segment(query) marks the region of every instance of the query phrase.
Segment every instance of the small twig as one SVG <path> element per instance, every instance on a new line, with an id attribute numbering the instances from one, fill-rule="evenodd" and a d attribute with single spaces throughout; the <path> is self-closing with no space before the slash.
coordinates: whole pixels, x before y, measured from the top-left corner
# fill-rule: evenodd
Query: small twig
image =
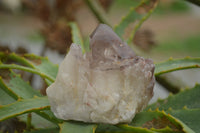
<path id="1" fill-rule="evenodd" d="M 200 0 L 185 0 L 196 5 L 200 6 Z"/>
<path id="2" fill-rule="evenodd" d="M 29 131 L 31 130 L 31 126 L 32 116 L 30 112 L 27 116 L 27 117 L 26 130 Z"/>
<path id="3" fill-rule="evenodd" d="M 110 26 L 110 24 L 105 20 L 101 14 L 95 7 L 91 0 L 85 0 L 86 3 L 90 9 L 96 17 L 100 23 L 102 23 L 106 24 Z"/>

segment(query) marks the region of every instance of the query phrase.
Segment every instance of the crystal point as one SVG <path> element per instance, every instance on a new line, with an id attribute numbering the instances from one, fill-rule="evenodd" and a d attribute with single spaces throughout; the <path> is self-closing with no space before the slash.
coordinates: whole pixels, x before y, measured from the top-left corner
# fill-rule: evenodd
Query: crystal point
<path id="1" fill-rule="evenodd" d="M 90 38 L 90 47 L 92 52 L 92 56 L 93 60 L 95 60 L 96 63 L 108 61 L 113 61 L 126 59 L 130 59 L 134 57 L 135 55 L 134 53 L 125 42 L 122 41 L 112 29 L 108 26 L 104 24 L 100 24 L 91 35 Z"/>
<path id="2" fill-rule="evenodd" d="M 55 81 L 51 86 L 47 88 L 47 95 L 51 105 L 51 109 L 58 118 L 66 120 L 75 120 L 87 122 L 116 124 L 121 123 L 129 123 L 134 118 L 135 114 L 145 108 L 149 101 L 153 95 L 153 89 L 155 80 L 154 77 L 154 65 L 152 60 L 137 56 L 133 52 L 126 43 L 125 43 L 115 34 L 111 28 L 104 24 L 100 24 L 90 36 L 90 45 L 91 51 L 83 55 L 79 46 L 75 44 L 71 44 L 70 50 L 61 64 Z"/>

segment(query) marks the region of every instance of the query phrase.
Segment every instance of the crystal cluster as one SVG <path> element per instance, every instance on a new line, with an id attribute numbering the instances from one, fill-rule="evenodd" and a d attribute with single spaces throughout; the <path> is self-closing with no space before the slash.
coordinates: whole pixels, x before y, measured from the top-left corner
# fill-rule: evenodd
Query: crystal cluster
<path id="1" fill-rule="evenodd" d="M 47 88 L 47 93 L 51 106 L 51 108 L 57 118 L 68 120 L 75 120 L 96 123 L 110 123 L 108 124 L 126 123 L 131 122 L 137 112 L 141 110 L 146 106 L 153 95 L 154 79 L 154 65 L 152 60 L 137 56 L 135 54 L 126 43 L 125 43 L 115 34 L 111 28 L 101 23 L 90 36 L 90 47 L 91 51 L 86 53 L 83 56 L 80 46 L 76 44 L 71 44 L 70 50 L 61 64 L 59 70 L 56 80 L 51 86 Z"/>

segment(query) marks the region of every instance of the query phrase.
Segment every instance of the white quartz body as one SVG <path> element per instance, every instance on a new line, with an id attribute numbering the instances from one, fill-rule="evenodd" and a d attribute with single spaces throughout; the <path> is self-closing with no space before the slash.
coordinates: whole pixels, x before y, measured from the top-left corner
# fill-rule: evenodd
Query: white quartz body
<path id="1" fill-rule="evenodd" d="M 59 68 L 58 74 L 55 81 L 51 86 L 47 88 L 47 95 L 51 105 L 51 109 L 54 113 L 56 117 L 66 120 L 75 120 L 87 122 L 98 123 L 107 123 L 111 124 L 124 123 L 129 123 L 134 117 L 137 112 L 141 110 L 146 106 L 153 95 L 154 78 L 153 74 L 154 66 L 151 60 L 148 60 L 141 57 L 134 57 L 136 58 L 121 61 L 111 62 L 115 65 L 115 69 L 110 69 L 92 68 L 90 65 L 91 57 L 90 59 L 91 53 L 83 55 L 79 46 L 75 44 L 72 44 L 70 50 L 61 64 Z"/>

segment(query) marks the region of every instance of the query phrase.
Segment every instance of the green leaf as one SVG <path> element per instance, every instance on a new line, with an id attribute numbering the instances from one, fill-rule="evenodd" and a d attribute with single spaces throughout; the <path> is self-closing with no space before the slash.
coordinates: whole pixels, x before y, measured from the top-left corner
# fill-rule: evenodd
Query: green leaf
<path id="1" fill-rule="evenodd" d="M 0 61 L 4 63 L 5 62 L 15 61 L 16 62 L 29 67 L 33 68 L 34 66 L 24 58 L 21 56 L 17 55 L 14 53 L 10 53 L 0 52 Z"/>
<path id="2" fill-rule="evenodd" d="M 99 124 L 95 132 L 96 133 L 105 133 L 103 132 L 110 133 L 155 133 L 155 132 L 145 128 L 139 127 L 135 127 L 125 124 L 112 125 L 106 124 Z"/>
<path id="3" fill-rule="evenodd" d="M 155 132 L 145 128 L 139 127 L 134 127 L 127 124 L 122 124 L 117 126 L 123 129 L 127 132 L 138 133 L 157 133 Z"/>
<path id="4" fill-rule="evenodd" d="M 7 77 L 6 78 L 4 74 L 4 79 L 3 81 L 0 77 L 0 87 L 8 94 L 13 98 L 16 100 L 20 98 L 24 99 L 33 98 L 35 96 L 42 96 L 39 91 L 33 89 L 28 83 L 21 79 L 21 77 L 13 72 L 8 70 L 3 71 L 7 73 Z M 57 124 L 58 122 L 62 122 L 61 121 L 57 119 L 51 111 L 47 110 L 44 111 L 36 112 L 37 114 L 50 121 Z M 6 100 L 7 102 L 7 99 L 3 99 Z M 7 98 L 10 99 L 10 97 Z M 1 75 L 3 76 L 2 73 Z"/>
<path id="5" fill-rule="evenodd" d="M 32 118 L 31 120 L 31 124 L 34 128 L 35 129 L 50 128 L 58 128 L 58 124 L 55 124 L 55 121 L 53 124 L 53 122 L 42 117 L 40 117 L 42 116 L 38 114 L 38 112 L 34 113 L 31 113 Z M 30 114 L 23 114 L 19 116 L 16 117 L 20 119 L 20 121 L 28 122 L 27 121 L 27 116 Z M 44 111 L 48 111 L 50 110 L 46 110 Z"/>
<path id="6" fill-rule="evenodd" d="M 39 70 L 27 67 L 21 66 L 22 65 L 8 64 L 0 64 L 0 69 L 16 69 L 20 70 L 25 71 L 36 74 L 53 82 L 54 80 L 55 82 L 55 79 L 48 75 L 44 73 L 43 73 Z"/>
<path id="7" fill-rule="evenodd" d="M 171 95 L 167 98 L 163 100 L 159 100 L 155 103 L 151 105 L 148 106 L 145 110 L 149 109 L 153 109 L 153 110 L 157 108 L 161 110 L 165 110 L 165 111 L 183 122 L 185 123 L 182 123 L 188 126 L 188 127 L 197 132 L 199 132 L 199 130 L 198 128 L 200 123 L 199 122 L 200 120 L 198 116 L 200 116 L 200 85 L 196 85 L 195 87 L 191 89 L 187 89 L 183 90 L 177 94 L 175 95 Z M 186 127 L 185 127 L 186 128 L 185 130 L 189 129 Z"/>
<path id="8" fill-rule="evenodd" d="M 6 80 L 4 79 L 0 79 L 0 86 L 4 86 L 4 90 L 7 89 L 7 91 L 12 90 L 11 94 L 12 93 L 13 93 L 19 97 L 20 97 L 24 99 L 29 98 L 33 98 L 35 96 L 42 96 L 39 92 L 39 91 L 33 89 L 28 83 L 21 79 L 21 77 L 13 72 L 9 71 L 8 71 L 9 73 L 8 78 Z M 4 80 L 4 82 L 2 81 Z"/>
<path id="9" fill-rule="evenodd" d="M 143 3 L 142 1 L 136 8 L 132 7 L 130 9 L 129 13 L 125 16 L 122 18 L 120 23 L 114 27 L 114 30 L 119 37 L 122 38 L 123 34 L 125 33 L 125 29 L 127 28 L 129 24 L 137 20 L 137 19 L 141 19 L 143 16 L 139 14 L 135 11 L 137 7 L 140 7 Z"/>
<path id="10" fill-rule="evenodd" d="M 49 77 L 50 77 L 55 80 L 55 79 L 57 75 L 58 69 L 58 65 L 56 65 L 49 61 L 50 60 L 46 57 L 37 56 L 33 54 L 25 54 L 24 57 L 27 61 L 29 61 L 30 64 L 33 65 L 33 69 L 34 68 L 42 73 L 46 74 L 44 75 L 49 75 Z"/>
<path id="11" fill-rule="evenodd" d="M 45 111 L 36 112 L 37 114 L 50 121 L 56 124 L 57 124 L 62 122 L 63 121 L 55 117 L 54 113 L 50 110 L 43 110 Z"/>
<path id="12" fill-rule="evenodd" d="M 71 28 L 72 39 L 73 43 L 74 43 L 81 46 L 82 52 L 85 53 L 85 49 L 81 35 L 78 27 L 76 23 L 75 22 L 71 22 L 70 24 L 69 22 L 69 25 Z"/>
<path id="13" fill-rule="evenodd" d="M 200 58 L 194 58 L 186 57 L 188 58 L 180 59 L 170 59 L 167 61 L 160 63 L 156 64 L 155 67 L 155 76 L 159 76 L 158 75 L 174 71 L 186 69 L 193 68 L 200 68 Z"/>
<path id="14" fill-rule="evenodd" d="M 57 128 L 47 128 L 43 129 L 39 129 L 31 131 L 26 131 L 23 133 L 59 133 L 59 129 Z"/>
<path id="15" fill-rule="evenodd" d="M 10 61 L 14 61 L 15 63 L 19 63 L 22 65 L 8 64 L 0 64 L 0 69 L 17 69 L 25 71 L 39 75 L 43 78 L 47 79 L 49 84 L 50 85 L 53 81 L 54 83 L 58 70 L 58 65 L 56 65 L 52 63 L 47 59 L 49 58 L 37 56 L 32 54 L 26 54 L 22 56 L 17 55 L 13 53 L 10 54 L 6 53 L 0 52 L 0 58 L 1 62 Z M 23 65 L 25 66 L 20 66 Z"/>
<path id="16" fill-rule="evenodd" d="M 37 98 L 25 99 L 19 100 L 15 102 L 8 105 L 6 105 L 0 106 L 0 121 L 2 121 L 19 115 L 30 112 L 34 112 L 44 110 L 48 110 L 50 109 L 49 102 L 47 98 L 48 97 L 35 97 Z"/>
<path id="17" fill-rule="evenodd" d="M 28 83 L 21 79 L 21 77 L 12 71 L 10 70 L 5 69 L 0 75 L 0 86 L 2 90 L 3 90 L 13 98 L 16 100 L 23 98 L 33 98 L 35 96 L 41 96 L 41 93 L 40 95 L 39 91 L 33 89 L 29 84 L 30 83 Z M 2 74 L 3 73 L 5 74 Z"/>
<path id="18" fill-rule="evenodd" d="M 165 133 L 164 132 L 168 133 L 178 132 L 186 131 L 184 132 L 190 132 L 192 133 L 193 131 L 181 121 L 170 115 L 165 113 L 164 111 L 158 111 L 160 110 L 153 111 L 149 110 L 147 111 L 141 112 L 137 114 L 133 120 L 130 125 L 136 127 L 141 127 L 149 129 L 153 131 Z"/>
<path id="19" fill-rule="evenodd" d="M 0 87 L 0 106 L 3 105 L 9 104 L 15 101 L 16 100 L 11 97 Z"/>
<path id="20" fill-rule="evenodd" d="M 95 124 L 91 124 L 80 122 L 74 122 L 70 121 L 72 122 L 65 122 L 61 124 L 60 125 L 60 133 L 95 133 L 95 130 L 97 126 Z"/>
<path id="21" fill-rule="evenodd" d="M 171 110 L 167 112 L 169 113 L 183 122 L 188 126 L 194 131 L 197 133 L 199 133 L 200 131 L 199 124 L 200 126 L 200 109 L 184 109 L 180 110 Z"/>
<path id="22" fill-rule="evenodd" d="M 5 93 L 11 97 L 16 100 L 20 98 L 19 97 L 17 94 L 15 94 L 13 90 L 8 88 L 4 83 L 2 79 L 2 77 L 0 77 L 0 87 Z"/>
<path id="23" fill-rule="evenodd" d="M 135 34 L 137 31 L 141 26 L 150 16 L 153 12 L 157 6 L 158 4 L 158 0 L 154 0 L 152 6 L 151 4 L 151 9 L 143 16 L 135 26 L 132 32 L 131 32 L 129 37 L 127 41 L 129 45 L 131 43 L 133 39 Z"/>
<path id="24" fill-rule="evenodd" d="M 157 102 L 153 104 L 148 106 L 145 110 L 151 109 L 154 110 L 157 108 L 161 109 L 159 110 L 163 110 L 167 111 L 170 107 L 171 108 L 174 110 L 181 109 L 185 106 L 188 108 L 192 109 L 196 108 L 200 108 L 200 85 L 196 85 L 195 87 L 191 89 L 187 89 L 182 91 L 179 93 L 174 95 L 170 95 L 167 99 L 162 100 L 158 100 Z"/>
<path id="25" fill-rule="evenodd" d="M 53 64 L 46 58 L 38 56 L 32 55 L 27 54 L 27 55 L 20 56 L 13 53 L 11 54 L 4 53 L 0 52 L 0 58 L 1 62 L 9 62 L 13 61 L 18 64 L 24 65 L 26 66 L 22 66 L 13 64 L 0 64 L 0 68 L 4 69 L 3 72 L 7 71 L 7 69 L 17 69 L 37 74 L 44 78 L 48 79 L 50 81 L 49 84 L 50 84 L 54 81 L 57 74 L 58 68 L 58 66 Z M 2 78 L 0 78 L 0 85 L 1 89 L 2 89 L 13 98 L 16 100 L 20 98 L 31 98 L 36 95 L 37 96 L 41 96 L 40 93 L 33 89 L 32 88 L 29 84 L 23 81 L 17 74 L 13 73 L 9 73 L 9 75 L 6 79 L 2 80 Z M 61 121 L 57 119 L 51 111 L 47 110 L 43 111 L 37 112 L 36 113 L 48 120 L 55 123 L 61 122 Z"/>
<path id="26" fill-rule="evenodd" d="M 116 26 L 115 25 L 115 29 L 114 29 L 116 33 L 120 36 L 121 39 L 125 32 L 125 30 L 129 25 L 137 20 L 138 20 L 138 21 L 135 26 L 133 31 L 131 33 L 128 40 L 128 44 L 130 44 L 131 43 L 135 33 L 137 30 L 141 25 L 151 14 L 157 5 L 158 1 L 159 0 L 153 1 L 153 5 L 150 0 L 143 0 L 138 6 L 134 8 L 135 7 L 131 7 L 131 8 L 129 12 L 126 16 L 122 18 L 121 22 Z M 145 8 L 148 4 L 149 3 L 151 9 L 144 13 L 138 13 L 136 10 L 140 8 Z M 147 9 L 143 9 L 145 10 Z"/>
<path id="27" fill-rule="evenodd" d="M 124 133 L 125 131 L 125 130 L 121 128 L 114 125 L 104 124 L 99 124 L 96 129 L 95 133 L 105 133 L 103 132 L 110 133 Z"/>

